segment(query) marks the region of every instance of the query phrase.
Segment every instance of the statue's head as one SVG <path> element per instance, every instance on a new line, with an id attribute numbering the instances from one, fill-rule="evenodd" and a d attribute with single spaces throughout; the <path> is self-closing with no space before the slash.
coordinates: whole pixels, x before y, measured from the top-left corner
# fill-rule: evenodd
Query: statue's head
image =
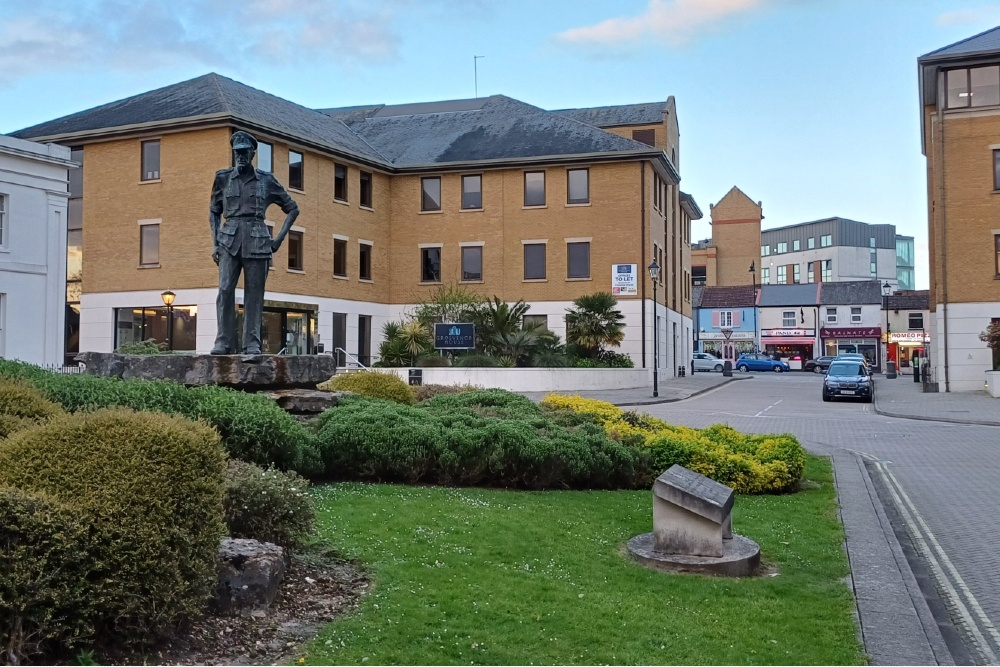
<path id="1" fill-rule="evenodd" d="M 251 165 L 257 146 L 257 141 L 253 136 L 244 131 L 236 131 L 231 137 L 231 144 L 234 155 L 234 160 L 237 167 L 243 169 Z"/>

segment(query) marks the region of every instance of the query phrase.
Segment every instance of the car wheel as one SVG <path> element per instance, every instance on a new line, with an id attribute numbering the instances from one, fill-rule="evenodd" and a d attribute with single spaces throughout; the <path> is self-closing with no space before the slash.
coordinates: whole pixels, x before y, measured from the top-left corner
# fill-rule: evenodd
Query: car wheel
<path id="1" fill-rule="evenodd" d="M 813 372 L 818 374 L 822 374 L 823 371 L 821 366 L 817 365 L 813 367 Z"/>
<path id="2" fill-rule="evenodd" d="M 745 365 L 739 365 L 737 366 L 737 370 L 742 373 L 745 373 L 749 371 L 748 366 L 744 364 Z"/>
<path id="3" fill-rule="evenodd" d="M 713 370 L 716 372 L 721 372 L 725 369 L 724 368 L 722 364 L 716 364 Z"/>
<path id="4" fill-rule="evenodd" d="M 777 366 L 777 365 L 773 367 L 773 371 L 776 373 L 781 373 L 783 372 L 783 368 L 781 366 Z"/>
<path id="5" fill-rule="evenodd" d="M 831 400 L 831 396 L 830 396 L 825 392 L 823 392 L 822 397 L 823 401 L 826 402 L 830 402 Z"/>

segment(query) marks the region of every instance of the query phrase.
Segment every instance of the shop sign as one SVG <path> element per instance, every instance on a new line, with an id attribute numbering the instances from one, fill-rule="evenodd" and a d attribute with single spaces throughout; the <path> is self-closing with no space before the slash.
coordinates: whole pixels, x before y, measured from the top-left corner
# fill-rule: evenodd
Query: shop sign
<path id="1" fill-rule="evenodd" d="M 881 337 L 882 332 L 880 327 L 860 327 L 856 328 L 821 328 L 820 332 L 821 338 L 864 338 Z"/>
<path id="2" fill-rule="evenodd" d="M 925 332 L 892 332 L 889 334 L 890 342 L 911 342 L 926 343 L 931 341 L 929 335 Z"/>
<path id="3" fill-rule="evenodd" d="M 434 345 L 435 349 L 475 349 L 475 325 L 471 323 L 435 323 L 434 330 Z"/>
<path id="4" fill-rule="evenodd" d="M 814 337 L 815 333 L 815 329 L 764 329 L 761 333 L 763 337 Z"/>
<path id="5" fill-rule="evenodd" d="M 612 294 L 616 296 L 629 296 L 638 294 L 638 264 L 612 264 Z"/>
<path id="6" fill-rule="evenodd" d="M 755 340 L 754 332 L 750 332 L 732 331 L 728 338 L 721 332 L 701 332 L 698 336 L 700 340 L 744 340 Z"/>

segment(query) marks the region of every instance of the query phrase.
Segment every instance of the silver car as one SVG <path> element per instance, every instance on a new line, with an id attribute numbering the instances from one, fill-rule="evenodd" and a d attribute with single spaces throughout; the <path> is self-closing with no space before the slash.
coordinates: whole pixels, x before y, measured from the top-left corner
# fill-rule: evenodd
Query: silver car
<path id="1" fill-rule="evenodd" d="M 711 371 L 722 372 L 724 361 L 710 354 L 696 351 L 693 355 L 693 367 L 695 371 Z"/>

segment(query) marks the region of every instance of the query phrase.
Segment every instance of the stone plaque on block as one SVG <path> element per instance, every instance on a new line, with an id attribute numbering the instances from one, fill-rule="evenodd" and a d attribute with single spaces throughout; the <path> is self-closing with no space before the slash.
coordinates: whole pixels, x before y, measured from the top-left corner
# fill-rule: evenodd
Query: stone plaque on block
<path id="1" fill-rule="evenodd" d="M 677 464 L 656 479 L 653 485 L 653 526 L 654 548 L 664 553 L 714 557 L 722 557 L 724 552 L 723 539 L 731 538 L 731 513 L 734 501 L 733 489 Z"/>

